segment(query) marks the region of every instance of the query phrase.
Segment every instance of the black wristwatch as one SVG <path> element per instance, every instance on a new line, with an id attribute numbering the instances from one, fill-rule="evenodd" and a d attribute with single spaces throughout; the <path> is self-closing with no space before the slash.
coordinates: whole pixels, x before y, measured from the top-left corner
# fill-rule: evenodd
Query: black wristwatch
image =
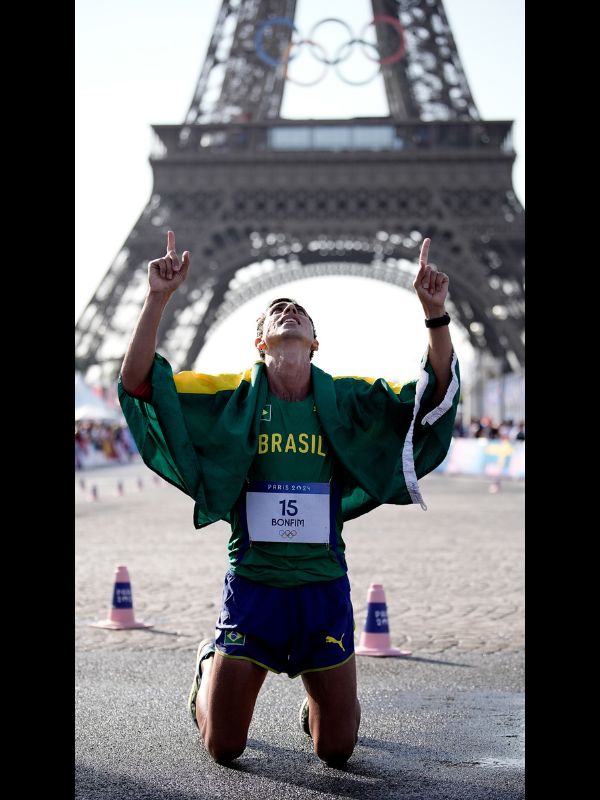
<path id="1" fill-rule="evenodd" d="M 449 324 L 451 318 L 446 311 L 443 316 L 433 318 L 425 319 L 425 326 L 428 328 L 435 328 L 447 325 Z"/>

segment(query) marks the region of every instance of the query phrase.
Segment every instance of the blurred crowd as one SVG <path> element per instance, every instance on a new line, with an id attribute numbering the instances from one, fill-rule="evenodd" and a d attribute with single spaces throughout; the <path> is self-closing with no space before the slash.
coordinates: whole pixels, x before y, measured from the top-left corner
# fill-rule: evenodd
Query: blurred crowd
<path id="1" fill-rule="evenodd" d="M 75 469 L 79 470 L 89 466 L 95 466 L 112 463 L 129 463 L 139 454 L 127 425 L 104 422 L 81 421 L 75 423 Z"/>
<path id="2" fill-rule="evenodd" d="M 126 464 L 136 459 L 139 454 L 128 427 L 122 424 L 103 422 L 82 421 L 75 424 L 75 470 L 107 464 Z M 454 436 L 460 438 L 506 439 L 510 441 L 525 441 L 525 422 L 516 423 L 507 419 L 497 425 L 490 417 L 472 418 L 468 426 L 464 424 L 461 415 L 457 415 L 454 428 Z"/>
<path id="3" fill-rule="evenodd" d="M 470 424 L 465 425 L 461 415 L 457 415 L 455 422 L 453 435 L 456 437 L 469 438 L 504 439 L 511 441 L 525 441 L 525 424 L 523 420 L 516 424 L 512 419 L 505 420 L 499 423 L 494 422 L 490 417 L 484 416 L 480 418 L 471 417 Z"/>

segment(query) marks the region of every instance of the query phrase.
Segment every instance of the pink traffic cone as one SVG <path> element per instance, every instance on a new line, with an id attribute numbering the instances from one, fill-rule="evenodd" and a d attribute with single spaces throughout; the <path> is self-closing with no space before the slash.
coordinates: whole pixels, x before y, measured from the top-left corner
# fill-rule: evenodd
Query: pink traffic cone
<path id="1" fill-rule="evenodd" d="M 356 655 L 375 656 L 411 656 L 411 651 L 401 650 L 391 647 L 391 643 L 388 622 L 387 609 L 383 584 L 372 583 L 369 588 L 367 600 L 368 606 L 364 629 L 361 634 L 359 644 L 355 649 Z"/>
<path id="2" fill-rule="evenodd" d="M 116 567 L 115 574 L 112 606 L 109 614 L 109 618 L 92 624 L 92 626 L 117 630 L 123 629 L 146 628 L 152 627 L 152 625 L 135 620 L 133 607 L 131 585 L 128 571 L 126 566 L 121 565 Z"/>

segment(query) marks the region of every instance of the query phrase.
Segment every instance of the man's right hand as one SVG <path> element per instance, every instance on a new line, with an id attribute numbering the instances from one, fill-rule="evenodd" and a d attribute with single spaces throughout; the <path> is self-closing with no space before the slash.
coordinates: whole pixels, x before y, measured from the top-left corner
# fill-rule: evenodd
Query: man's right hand
<path id="1" fill-rule="evenodd" d="M 175 248 L 175 232 L 167 231 L 167 252 L 164 257 L 149 262 L 148 267 L 149 290 L 124 359 L 121 372 L 123 389 L 130 394 L 145 399 L 146 390 L 151 391 L 146 385 L 150 377 L 156 346 L 157 334 L 162 314 L 171 295 L 186 279 L 189 266 L 190 256 L 189 251 L 184 251 L 181 264 Z"/>
<path id="2" fill-rule="evenodd" d="M 167 252 L 164 257 L 150 261 L 148 265 L 148 274 L 150 293 L 171 295 L 183 282 L 187 276 L 190 258 L 190 251 L 184 251 L 181 264 L 175 248 L 175 236 L 173 231 L 168 231 L 167 238 Z"/>

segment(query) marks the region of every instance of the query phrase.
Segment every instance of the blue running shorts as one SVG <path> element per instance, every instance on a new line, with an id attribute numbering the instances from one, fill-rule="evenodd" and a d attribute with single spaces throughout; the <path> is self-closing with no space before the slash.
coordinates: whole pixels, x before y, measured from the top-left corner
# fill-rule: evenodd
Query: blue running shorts
<path id="1" fill-rule="evenodd" d="M 248 660 L 277 673 L 286 673 L 292 678 L 306 672 L 325 670 L 340 666 L 354 655 L 354 623 L 349 581 L 346 575 L 331 581 L 316 582 L 294 587 L 275 587 L 248 580 L 228 570 L 225 577 L 220 615 L 216 625 L 215 634 L 217 651 L 227 657 Z"/>

